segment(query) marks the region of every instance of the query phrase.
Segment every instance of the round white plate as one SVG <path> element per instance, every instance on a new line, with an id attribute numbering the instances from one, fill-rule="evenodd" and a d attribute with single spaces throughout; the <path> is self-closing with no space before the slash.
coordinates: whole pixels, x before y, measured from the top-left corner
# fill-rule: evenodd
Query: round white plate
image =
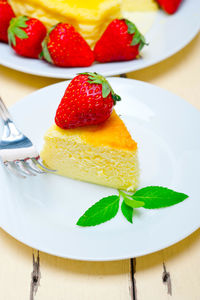
<path id="1" fill-rule="evenodd" d="M 59 68 L 51 65 L 43 61 L 25 58 L 17 56 L 6 44 L 0 43 L 0 64 L 26 73 L 43 76 L 57 78 L 73 78 L 78 73 L 87 71 L 90 72 L 96 72 L 106 76 L 121 74 L 141 69 L 159 62 L 169 57 L 187 45 L 198 32 L 200 28 L 200 0 L 183 0 L 179 10 L 173 15 L 168 15 L 160 10 L 157 15 L 155 20 L 150 30 L 146 35 L 146 38 L 149 43 L 149 46 L 144 48 L 142 52 L 142 58 L 136 60 L 124 62 L 106 63 L 100 64 L 96 63 L 87 68 Z"/>
<path id="2" fill-rule="evenodd" d="M 116 110 L 127 126 L 134 139 L 138 142 L 141 173 L 140 186 L 159 185 L 171 188 L 189 195 L 188 199 L 181 203 L 172 207 L 158 210 L 151 210 L 139 209 L 135 210 L 133 224 L 127 222 L 120 211 L 114 219 L 99 226 L 82 228 L 75 225 L 79 217 L 94 203 L 103 197 L 118 193 L 114 189 L 78 181 L 55 175 L 44 175 L 25 179 L 17 178 L 7 172 L 7 170 L 0 164 L 0 188 L 1 192 L 0 203 L 0 224 L 2 228 L 15 238 L 28 245 L 45 252 L 59 256 L 82 260 L 114 260 L 140 256 L 159 250 L 175 243 L 189 235 L 199 227 L 200 223 L 199 179 L 200 161 L 200 141 L 199 137 L 200 127 L 200 112 L 180 98 L 166 91 L 146 83 L 123 78 L 109 78 L 110 82 L 115 91 L 123 98 L 116 106 Z M 44 133 L 53 122 L 55 111 L 65 90 L 67 83 L 62 82 L 35 92 L 13 106 L 11 111 L 20 129 L 32 139 L 38 149 L 42 149 L 43 137 Z"/>

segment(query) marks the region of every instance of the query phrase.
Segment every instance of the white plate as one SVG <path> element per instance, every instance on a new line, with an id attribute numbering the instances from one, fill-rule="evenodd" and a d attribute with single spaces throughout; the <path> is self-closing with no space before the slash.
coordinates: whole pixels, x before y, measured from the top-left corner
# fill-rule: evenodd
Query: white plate
<path id="1" fill-rule="evenodd" d="M 200 27 L 200 0 L 184 0 L 178 12 L 170 16 L 160 10 L 150 30 L 146 35 L 147 41 L 149 42 L 149 46 L 144 48 L 141 59 L 125 62 L 95 64 L 87 68 L 59 68 L 39 60 L 29 59 L 17 56 L 6 44 L 0 43 L 0 64 L 23 72 L 42 76 L 58 78 L 73 78 L 76 74 L 84 71 L 97 72 L 105 76 L 116 75 L 141 69 L 159 62 L 169 57 L 187 45 L 198 32 Z"/>
<path id="2" fill-rule="evenodd" d="M 114 219 L 106 223 L 95 227 L 83 228 L 76 226 L 76 222 L 83 212 L 102 197 L 118 193 L 113 189 L 69 179 L 55 175 L 38 176 L 24 180 L 10 175 L 4 167 L 0 165 L 0 188 L 1 192 L 0 203 L 0 224 L 2 228 L 15 238 L 32 247 L 59 256 L 82 260 L 115 260 L 144 255 L 159 250 L 175 243 L 189 235 L 199 227 L 200 223 L 199 179 L 200 161 L 200 141 L 199 137 L 200 127 L 200 114 L 196 109 L 180 98 L 168 92 L 143 82 L 119 78 L 110 78 L 109 80 L 115 91 L 122 96 L 122 101 L 117 104 L 116 110 L 122 117 L 129 130 L 139 145 L 139 156 L 141 171 L 141 187 L 151 185 L 162 185 L 187 194 L 191 197 L 179 204 L 168 208 L 157 210 L 136 209 L 133 224 L 128 223 L 120 212 Z M 62 82 L 35 92 L 13 106 L 11 111 L 20 128 L 30 137 L 40 150 L 43 140 L 43 134 L 53 122 L 55 111 L 66 87 L 66 82 Z"/>

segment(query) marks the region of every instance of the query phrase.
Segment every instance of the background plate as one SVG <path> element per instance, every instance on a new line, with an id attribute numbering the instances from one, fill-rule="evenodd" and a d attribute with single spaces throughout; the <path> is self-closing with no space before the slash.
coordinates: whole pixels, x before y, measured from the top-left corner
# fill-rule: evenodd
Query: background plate
<path id="1" fill-rule="evenodd" d="M 190 195 L 184 202 L 172 207 L 158 210 L 149 210 L 139 209 L 135 210 L 133 225 L 129 224 L 119 212 L 115 219 L 99 226 L 91 228 L 81 228 L 75 225 L 77 220 L 87 208 L 104 196 L 116 194 L 116 190 L 92 184 L 77 181 L 55 175 L 38 176 L 24 180 L 10 175 L 4 167 L 0 164 L 0 188 L 1 192 L 0 203 L 0 224 L 2 228 L 15 238 L 28 245 L 45 252 L 59 256 L 82 260 L 115 260 L 144 255 L 159 250 L 175 243 L 189 235 L 199 227 L 200 223 L 199 213 L 200 209 L 199 193 L 200 145 L 199 135 L 200 127 L 200 114 L 196 109 L 180 98 L 168 92 L 149 84 L 128 79 L 116 78 L 110 78 L 109 80 L 116 93 L 122 96 L 122 101 L 117 104 L 116 109 L 126 124 L 134 139 L 138 142 L 141 173 L 141 187 L 149 185 L 162 185 Z M 13 106 L 11 111 L 20 128 L 30 137 L 40 150 L 42 146 L 43 135 L 47 129 L 53 122 L 55 111 L 66 87 L 66 82 L 62 82 L 35 92 Z"/>
<path id="2" fill-rule="evenodd" d="M 200 27 L 200 0 L 184 0 L 178 12 L 170 16 L 160 10 L 150 30 L 146 35 L 146 38 L 149 43 L 149 46 L 144 48 L 141 59 L 125 62 L 95 64 L 87 68 L 59 68 L 39 60 L 29 59 L 17 56 L 6 44 L 0 43 L 0 64 L 26 73 L 43 76 L 57 78 L 73 78 L 78 73 L 87 71 L 100 73 L 105 76 L 116 75 L 141 69 L 162 61 L 175 53 L 187 45 L 198 32 Z"/>

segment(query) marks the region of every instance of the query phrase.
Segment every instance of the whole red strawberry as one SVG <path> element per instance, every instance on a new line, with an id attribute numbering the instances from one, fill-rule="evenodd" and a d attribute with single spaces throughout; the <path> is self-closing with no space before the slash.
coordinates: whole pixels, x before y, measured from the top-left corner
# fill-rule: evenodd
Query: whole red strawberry
<path id="1" fill-rule="evenodd" d="M 138 56 L 139 52 L 143 47 L 146 43 L 144 37 L 133 23 L 126 19 L 114 19 L 108 26 L 98 42 L 96 44 L 94 49 L 95 59 L 100 62 L 124 61 L 134 59 Z"/>
<path id="2" fill-rule="evenodd" d="M 8 42 L 8 36 L 7 32 L 9 25 L 10 21 L 15 15 L 12 9 L 12 8 L 9 3 L 5 0 L 0 0 L 0 41 Z"/>
<path id="3" fill-rule="evenodd" d="M 181 5 L 182 0 L 157 0 L 158 3 L 164 11 L 165 11 L 169 14 L 172 14 L 176 12 L 179 7 L 180 3 Z"/>
<path id="4" fill-rule="evenodd" d="M 68 86 L 62 99 L 57 110 L 55 118 L 55 123 L 60 127 L 64 129 L 68 129 L 90 125 L 94 125 L 103 122 L 108 119 L 112 112 L 115 102 L 121 100 L 119 96 L 115 94 L 113 90 L 107 81 L 104 77 L 96 73 L 82 73 L 77 76 L 72 80 Z"/>
<path id="5" fill-rule="evenodd" d="M 75 31 L 74 26 L 64 23 L 60 23 L 55 26 L 51 28 L 46 38 L 43 43 L 43 50 L 42 55 L 48 62 L 56 65 L 62 67 L 79 67 L 90 66 L 94 60 L 94 56 L 92 51 L 87 43 L 79 33 Z"/>
<path id="6" fill-rule="evenodd" d="M 42 22 L 35 18 L 31 18 L 24 16 L 19 16 L 21 17 L 14 18 L 11 20 L 10 25 L 8 29 L 8 35 L 9 43 L 16 52 L 18 54 L 22 56 L 33 58 L 39 58 L 39 54 L 40 54 L 42 50 L 42 46 L 41 44 L 44 39 L 46 35 L 46 28 L 43 24 Z"/>

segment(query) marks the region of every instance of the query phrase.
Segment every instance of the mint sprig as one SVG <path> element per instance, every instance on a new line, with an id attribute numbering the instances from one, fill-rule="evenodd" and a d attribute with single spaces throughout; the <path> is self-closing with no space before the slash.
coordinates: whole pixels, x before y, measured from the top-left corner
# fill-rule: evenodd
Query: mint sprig
<path id="1" fill-rule="evenodd" d="M 145 203 L 142 201 L 138 200 L 134 200 L 131 196 L 131 195 L 121 191 L 119 191 L 119 195 L 122 196 L 123 199 L 126 205 L 128 205 L 130 207 L 134 208 L 138 208 L 143 207 Z"/>
<path id="2" fill-rule="evenodd" d="M 144 46 L 149 44 L 147 43 L 146 42 L 145 38 L 142 34 L 138 29 L 135 24 L 130 21 L 127 19 L 123 19 L 128 27 L 128 33 L 130 34 L 134 34 L 133 37 L 131 44 L 133 46 L 137 45 L 138 43 L 139 45 L 139 51 L 141 51 Z"/>
<path id="3" fill-rule="evenodd" d="M 29 26 L 26 24 L 26 20 L 27 22 L 29 18 L 26 16 L 18 16 L 20 17 L 13 18 L 11 19 L 10 24 L 8 28 L 8 36 L 9 44 L 15 46 L 16 46 L 16 36 L 21 39 L 25 39 L 29 37 L 28 36 L 27 34 L 23 29 L 23 28 L 27 28 Z"/>
<path id="4" fill-rule="evenodd" d="M 135 192 L 131 197 L 134 202 L 141 201 L 144 203 L 144 208 L 149 209 L 157 209 L 171 206 L 179 203 L 183 201 L 188 197 L 186 194 L 173 191 L 173 190 L 164 187 L 158 186 L 150 186 L 141 189 Z"/>
<path id="5" fill-rule="evenodd" d="M 102 94 L 103 98 L 105 98 L 111 93 L 114 103 L 115 105 L 116 103 L 116 102 L 121 100 L 121 97 L 118 95 L 114 93 L 114 91 L 104 76 L 101 75 L 96 73 L 97 72 L 91 73 L 93 72 L 84 72 L 79 74 L 88 75 L 88 82 L 92 84 L 101 84 L 102 86 Z"/>
<path id="6" fill-rule="evenodd" d="M 165 187 L 157 186 L 149 186 L 138 190 L 132 194 L 123 191 L 119 191 L 119 196 L 115 195 L 106 197 L 97 202 L 84 213 L 78 220 L 77 225 L 85 227 L 86 226 L 95 226 L 103 223 L 110 220 L 115 217 L 119 209 L 120 198 L 124 199 L 121 206 L 122 213 L 128 222 L 132 223 L 133 213 L 133 209 L 142 207 L 146 209 L 156 209 L 168 207 L 179 203 L 185 200 L 188 196 L 186 194 L 174 191 Z"/>
<path id="7" fill-rule="evenodd" d="M 121 209 L 122 213 L 127 220 L 128 222 L 133 223 L 133 208 L 127 205 L 123 199 L 123 201 L 121 205 Z"/>
<path id="8" fill-rule="evenodd" d="M 120 199 L 118 195 L 112 195 L 114 196 L 110 196 L 103 198 L 92 206 L 81 216 L 77 222 L 77 225 L 85 227 L 86 226 L 95 226 L 105 222 L 113 218 L 117 214 L 119 207 L 119 203 Z"/>

